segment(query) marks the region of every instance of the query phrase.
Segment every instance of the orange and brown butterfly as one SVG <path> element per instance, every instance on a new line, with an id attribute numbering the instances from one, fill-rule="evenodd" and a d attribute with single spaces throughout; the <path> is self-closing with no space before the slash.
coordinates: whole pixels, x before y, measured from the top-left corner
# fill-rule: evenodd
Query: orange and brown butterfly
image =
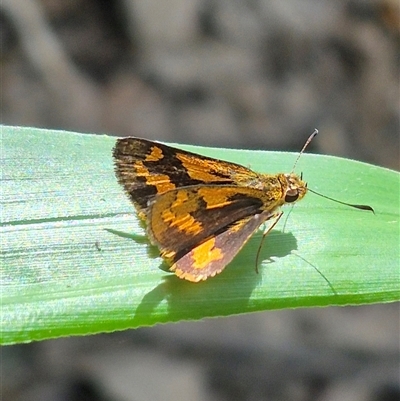
<path id="1" fill-rule="evenodd" d="M 198 282 L 219 274 L 243 247 L 255 231 L 268 220 L 273 221 L 265 234 L 270 231 L 282 215 L 280 207 L 286 203 L 291 203 L 301 200 L 307 192 L 307 185 L 299 176 L 293 173 L 267 174 L 257 173 L 241 165 L 196 154 L 145 139 L 128 137 L 117 140 L 113 153 L 115 164 L 116 176 L 135 206 L 139 217 L 147 224 L 147 232 L 151 242 L 159 247 L 161 256 L 170 265 L 169 269 L 181 278 L 193 282 Z M 301 154 L 317 131 L 315 131 L 303 148 Z"/>

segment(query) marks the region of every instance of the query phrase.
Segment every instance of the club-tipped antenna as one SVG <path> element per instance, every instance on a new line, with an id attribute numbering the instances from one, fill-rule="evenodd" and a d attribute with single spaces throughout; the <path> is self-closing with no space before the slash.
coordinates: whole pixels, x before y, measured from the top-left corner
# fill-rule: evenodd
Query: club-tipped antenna
<path id="1" fill-rule="evenodd" d="M 309 137 L 305 143 L 303 147 L 297 157 L 293 166 L 292 172 L 290 173 L 293 173 L 297 164 L 298 161 L 301 156 L 302 155 L 309 144 L 318 133 L 318 129 L 314 129 L 314 131 Z"/>
<path id="2" fill-rule="evenodd" d="M 341 201 L 338 200 L 322 194 L 315 191 L 309 188 L 307 188 L 307 190 L 319 196 L 337 203 L 345 205 L 351 207 L 361 210 L 365 210 L 373 212 L 375 215 L 375 213 L 374 209 L 370 206 L 369 205 L 353 204 Z"/>

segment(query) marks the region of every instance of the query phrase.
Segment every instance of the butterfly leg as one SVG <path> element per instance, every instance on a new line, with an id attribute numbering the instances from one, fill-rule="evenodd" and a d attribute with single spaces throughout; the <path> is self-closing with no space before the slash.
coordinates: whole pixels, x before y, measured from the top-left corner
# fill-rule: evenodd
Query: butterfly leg
<path id="1" fill-rule="evenodd" d="M 258 270 L 259 258 L 260 252 L 265 238 L 269 233 L 276 225 L 284 213 L 281 211 L 271 215 L 268 220 L 271 219 L 275 219 L 271 225 L 270 225 L 266 231 L 264 231 L 263 236 L 259 245 L 256 257 L 256 272 L 258 275 Z"/>

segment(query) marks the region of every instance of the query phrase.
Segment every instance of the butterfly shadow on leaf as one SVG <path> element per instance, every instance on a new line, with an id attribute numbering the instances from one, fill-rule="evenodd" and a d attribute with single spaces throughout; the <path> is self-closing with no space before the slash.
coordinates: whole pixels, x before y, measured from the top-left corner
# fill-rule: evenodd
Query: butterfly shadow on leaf
<path id="1" fill-rule="evenodd" d="M 166 300 L 168 304 L 168 313 L 165 317 L 165 321 L 173 321 L 197 319 L 209 316 L 229 315 L 229 314 L 249 312 L 253 310 L 249 303 L 253 292 L 256 287 L 262 285 L 268 285 L 268 280 L 263 281 L 263 277 L 268 277 L 268 265 L 288 255 L 297 248 L 297 242 L 292 233 L 283 233 L 274 229 L 266 238 L 260 251 L 259 258 L 258 275 L 256 271 L 256 256 L 262 237 L 262 232 L 255 234 L 227 267 L 218 275 L 197 283 L 193 283 L 178 278 L 172 273 L 164 277 L 162 282 L 144 296 L 136 310 L 134 320 L 138 324 L 144 320 L 148 320 L 160 303 Z M 160 267 L 163 270 L 168 270 L 168 266 L 163 262 Z M 267 264 L 261 263 L 268 260 Z"/>

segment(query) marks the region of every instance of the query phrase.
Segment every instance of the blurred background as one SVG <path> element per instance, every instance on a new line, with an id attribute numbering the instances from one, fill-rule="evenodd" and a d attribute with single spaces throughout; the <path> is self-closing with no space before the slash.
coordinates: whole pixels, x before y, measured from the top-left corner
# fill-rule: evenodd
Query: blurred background
<path id="1" fill-rule="evenodd" d="M 157 140 L 215 146 L 298 151 L 315 127 L 321 131 L 312 145 L 312 151 L 347 157 L 395 169 L 399 169 L 399 87 L 400 5 L 398 0 L 283 0 L 2 0 L 0 6 L 1 58 L 1 123 L 123 136 L 132 135 Z M 399 361 L 400 351 L 400 317 L 398 303 L 352 308 L 330 308 L 311 310 L 280 311 L 131 330 L 121 333 L 55 340 L 1 348 L 1 399 L 9 401 L 64 400 L 114 400 L 118 401 L 193 400 L 396 401 L 400 399 Z"/>

